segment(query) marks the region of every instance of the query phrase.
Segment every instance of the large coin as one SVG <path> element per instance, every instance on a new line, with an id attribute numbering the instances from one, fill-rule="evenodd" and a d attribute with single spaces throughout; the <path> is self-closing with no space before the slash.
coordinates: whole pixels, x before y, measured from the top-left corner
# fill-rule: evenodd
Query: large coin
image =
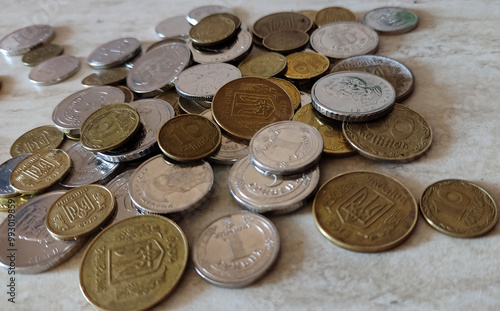
<path id="1" fill-rule="evenodd" d="M 413 30 L 418 25 L 418 18 L 415 13 L 405 8 L 397 7 L 383 7 L 381 8 L 375 9 L 365 14 L 362 20 L 363 24 L 364 24 L 381 33 L 386 34 L 402 34 Z"/>
<path id="2" fill-rule="evenodd" d="M 105 69 L 122 64 L 138 55 L 141 51 L 141 44 L 136 38 L 121 38 L 106 43 L 98 47 L 88 56 L 87 61 L 90 66 L 95 69 Z"/>
<path id="3" fill-rule="evenodd" d="M 60 131 L 54 126 L 45 125 L 47 126 L 41 126 L 31 130 L 22 135 L 15 141 L 11 147 L 10 153 L 12 157 L 25 153 L 32 153 L 39 150 L 46 149 L 54 149 L 59 147 L 62 143 L 64 139 L 64 134 Z"/>
<path id="4" fill-rule="evenodd" d="M 27 27 L 17 30 L 7 35 L 0 40 L 0 51 L 4 54 L 10 56 L 17 55 L 21 55 L 38 46 L 50 42 L 55 36 L 55 32 L 53 28 L 49 25 L 32 25 Z"/>
<path id="5" fill-rule="evenodd" d="M 282 31 L 295 30 L 305 32 L 309 31 L 314 23 L 306 15 L 296 12 L 281 12 L 268 15 L 261 18 L 254 23 L 253 30 L 254 35 L 261 39 L 263 39 L 270 34 L 276 32 Z"/>

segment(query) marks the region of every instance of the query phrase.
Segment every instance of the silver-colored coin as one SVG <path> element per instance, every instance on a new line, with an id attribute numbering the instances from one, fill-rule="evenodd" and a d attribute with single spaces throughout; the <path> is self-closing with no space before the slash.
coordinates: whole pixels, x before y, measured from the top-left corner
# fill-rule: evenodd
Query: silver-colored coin
<path id="1" fill-rule="evenodd" d="M 141 44 L 136 38 L 121 38 L 106 43 L 98 47 L 88 56 L 87 61 L 90 66 L 95 69 L 107 69 L 124 63 L 138 55 L 141 51 Z"/>
<path id="2" fill-rule="evenodd" d="M 192 53 L 194 62 L 202 64 L 213 63 L 233 62 L 237 62 L 242 59 L 246 57 L 250 52 L 252 47 L 252 35 L 247 31 L 241 29 L 236 36 L 236 39 L 235 39 L 223 47 L 213 51 L 202 50 L 198 49 L 194 46 L 192 42 L 188 42 L 188 46 Z"/>
<path id="3" fill-rule="evenodd" d="M 62 263 L 78 251 L 85 243 L 85 239 L 71 240 L 59 240 L 53 237 L 47 229 L 45 222 L 46 215 L 48 210 L 57 199 L 66 192 L 59 190 L 40 195 L 29 200 L 18 207 L 15 214 L 15 225 L 7 217 L 0 225 L 0 264 L 3 268 L 8 269 L 14 266 L 16 273 L 37 273 L 42 272 Z"/>
<path id="4" fill-rule="evenodd" d="M 189 37 L 189 32 L 191 28 L 191 24 L 187 21 L 186 16 L 176 16 L 167 19 L 161 22 L 156 26 L 155 30 L 158 37 L 163 39 L 167 38 L 184 37 Z"/>
<path id="5" fill-rule="evenodd" d="M 186 19 L 190 24 L 194 26 L 195 25 L 202 19 L 213 14 L 220 13 L 229 13 L 234 14 L 234 10 L 230 8 L 222 6 L 216 5 L 210 5 L 206 6 L 198 7 L 190 11 L 186 17 Z"/>
<path id="6" fill-rule="evenodd" d="M 72 161 L 72 168 L 66 177 L 59 183 L 66 187 L 76 187 L 91 184 L 93 183 L 104 184 L 113 178 L 122 166 L 118 163 L 114 163 L 105 161 L 96 156 L 94 153 L 86 149 L 78 142 L 73 145 L 67 150 L 66 150 Z"/>
<path id="7" fill-rule="evenodd" d="M 106 186 L 111 192 L 114 196 L 116 201 L 116 211 L 111 220 L 108 226 L 114 223 L 127 218 L 135 216 L 140 214 L 140 213 L 135 206 L 132 201 L 129 194 L 129 182 L 134 170 L 129 170 L 122 173 L 117 176 L 106 185 Z"/>
<path id="8" fill-rule="evenodd" d="M 369 27 L 359 23 L 353 22 L 338 22 L 325 25 L 317 29 L 311 34 L 310 41 L 312 48 L 317 52 L 331 58 L 346 58 L 354 56 L 373 53 L 376 51 L 378 44 L 378 36 L 376 32 Z"/>
<path id="9" fill-rule="evenodd" d="M 201 114 L 210 108 L 204 106 L 194 100 L 185 98 L 183 97 L 179 97 L 179 107 L 184 113 L 191 114 Z"/>
<path id="10" fill-rule="evenodd" d="M 227 215 L 217 220 L 208 226 L 202 233 L 193 247 L 193 259 L 196 270 L 201 277 L 212 284 L 223 287 L 236 288 L 247 286 L 266 274 L 278 257 L 280 246 L 279 234 L 273 223 L 268 219 L 260 215 L 246 212 Z"/>
<path id="11" fill-rule="evenodd" d="M 213 171 L 209 163 L 204 161 L 194 164 L 173 164 L 167 163 L 160 154 L 146 161 L 136 169 L 129 183 L 129 193 L 132 200 L 137 207 L 149 213 L 165 214 L 188 211 L 197 207 L 205 201 L 214 181 L 214 176 Z"/>
<path id="12" fill-rule="evenodd" d="M 392 85 L 386 80 L 376 75 L 370 73 L 353 71 L 351 72 L 338 72 L 327 75 L 318 80 L 312 87 L 311 95 L 313 107 L 321 114 L 332 119 L 343 121 L 356 122 L 362 122 L 376 119 L 383 116 L 391 111 L 394 105 L 395 99 L 395 91 Z"/>
<path id="13" fill-rule="evenodd" d="M 418 16 L 413 12 L 405 8 L 399 7 L 381 7 L 368 12 L 363 16 L 362 23 L 379 32 L 385 34 L 402 34 L 410 31 L 417 27 L 418 21 Z"/>
<path id="14" fill-rule="evenodd" d="M 301 103 L 301 107 L 303 107 L 307 105 L 312 103 L 311 96 L 310 94 L 303 91 L 300 91 Z"/>
<path id="15" fill-rule="evenodd" d="M 95 111 L 100 108 L 111 103 L 124 102 L 125 96 L 123 92 L 118 88 L 110 86 L 99 86 L 95 87 L 91 87 L 74 93 L 63 99 L 55 108 L 52 115 L 52 119 L 56 127 L 63 132 L 72 135 L 79 135 L 81 126 L 87 117 L 91 115 Z"/>
<path id="16" fill-rule="evenodd" d="M 80 68 L 80 61 L 76 57 L 69 55 L 61 55 L 46 60 L 41 63 L 37 65 L 30 71 L 29 76 L 30 81 L 35 84 L 40 85 L 52 85 L 60 82 L 70 77 L 76 73 Z"/>
<path id="17" fill-rule="evenodd" d="M 175 116 L 175 112 L 172 106 L 166 101 L 159 99 L 141 99 L 143 100 L 134 101 L 129 104 L 138 110 L 137 111 L 139 115 L 141 124 L 138 132 L 129 144 L 117 149 L 106 152 L 98 152 L 97 156 L 107 161 L 114 162 L 126 162 L 135 160 L 146 156 L 158 149 L 157 139 L 159 127 L 168 120 Z"/>
<path id="18" fill-rule="evenodd" d="M 142 56 L 134 65 L 127 78 L 127 85 L 131 90 L 144 96 L 154 96 L 172 87 L 175 79 L 179 73 L 191 64 L 191 53 L 188 47 L 184 44 L 177 42 L 171 42 L 150 51 Z"/>
<path id="19" fill-rule="evenodd" d="M 10 56 L 21 55 L 38 46 L 50 42 L 55 36 L 55 31 L 51 26 L 47 25 L 32 25 L 15 31 L 7 35 L 0 40 L 0 51 L 4 54 Z"/>
<path id="20" fill-rule="evenodd" d="M 250 158 L 254 166 L 264 172 L 279 175 L 290 175 L 297 174 L 309 169 L 318 163 L 323 151 L 323 140 L 319 131 L 311 125 L 296 121 L 280 121 L 268 125 L 257 131 L 251 139 L 249 145 Z"/>
<path id="21" fill-rule="evenodd" d="M 17 156 L 6 161 L 0 164 L 0 197 L 5 198 L 15 196 L 20 194 L 10 183 L 9 179 L 13 169 L 23 160 L 28 157 L 32 153 L 26 153 Z"/>
<path id="22" fill-rule="evenodd" d="M 287 177 L 270 174 L 264 174 L 253 166 L 248 155 L 234 164 L 229 173 L 229 186 L 231 193 L 236 200 L 246 208 L 251 211 L 261 213 L 272 212 L 276 214 L 291 212 L 303 206 L 308 198 L 313 195 L 317 187 L 320 175 L 319 166 L 316 165 L 314 168 L 292 177 Z"/>
<path id="23" fill-rule="evenodd" d="M 224 63 L 214 63 L 212 64 L 202 64 L 190 67 L 179 74 L 175 83 L 176 91 L 182 96 L 190 99 L 199 100 L 211 101 L 218 89 L 228 82 L 242 77 L 241 71 L 236 67 L 232 65 Z"/>

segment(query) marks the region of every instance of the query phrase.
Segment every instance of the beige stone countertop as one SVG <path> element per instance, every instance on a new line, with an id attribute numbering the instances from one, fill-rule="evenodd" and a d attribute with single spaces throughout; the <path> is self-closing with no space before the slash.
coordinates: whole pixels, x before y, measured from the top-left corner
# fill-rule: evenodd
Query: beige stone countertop
<path id="1" fill-rule="evenodd" d="M 1 8 L 0 37 L 20 28 L 33 24 L 50 24 L 55 28 L 56 36 L 53 42 L 64 46 L 64 54 L 76 56 L 83 66 L 76 75 L 53 86 L 35 86 L 27 79 L 31 68 L 22 64 L 20 56 L 8 57 L 0 56 L 0 78 L 3 83 L 0 93 L 0 162 L 10 159 L 9 147 L 20 135 L 33 128 L 52 123 L 52 110 L 64 97 L 83 88 L 81 80 L 94 71 L 86 63 L 87 56 L 100 44 L 122 37 L 134 37 L 143 42 L 159 40 L 154 31 L 157 24 L 166 18 L 186 14 L 195 7 L 214 4 L 232 7 L 249 26 L 262 16 L 275 12 L 308 9 L 318 10 L 328 6 L 343 6 L 353 11 L 359 19 L 369 10 L 384 6 L 404 6 L 417 13 L 420 20 L 418 27 L 410 33 L 393 36 L 380 36 L 378 54 L 399 60 L 411 69 L 415 78 L 415 90 L 404 104 L 421 114 L 431 125 L 434 136 L 432 146 L 424 156 L 413 162 L 403 164 L 381 163 L 357 155 L 343 158 L 324 156 L 320 163 L 321 174 L 320 185 L 338 174 L 358 170 L 367 170 L 386 174 L 405 184 L 418 202 L 426 187 L 439 180 L 450 178 L 467 179 L 485 188 L 496 202 L 500 202 L 500 165 L 499 156 L 500 124 L 497 119 L 500 115 L 500 38 L 498 33 L 500 8 L 495 1 L 323 1 L 253 1 L 231 0 L 207 1 L 115 1 L 21 0 L 3 2 Z M 414 233 L 403 244 L 389 251 L 372 254 L 352 252 L 339 247 L 324 238 L 315 226 L 310 203 L 291 214 L 269 217 L 278 228 L 281 238 L 281 252 L 276 264 L 268 274 L 250 286 L 239 289 L 226 289 L 211 285 L 198 276 L 190 259 L 183 278 L 174 292 L 153 309 L 158 310 L 470 310 L 500 310 L 500 229 L 498 225 L 486 235 L 475 239 L 452 238 L 433 229 L 420 214 Z M 4 269 L 0 270 L 0 310 L 95 310 L 86 300 L 79 289 L 79 267 L 84 252 L 83 248 L 68 261 L 43 273 L 31 275 L 16 274 L 16 304 L 8 302 L 7 286 L 10 277 Z M 191 246 L 206 226 L 221 216 L 242 210 L 229 192 L 227 181 L 230 166 L 213 165 L 216 181 L 208 203 L 179 222 Z"/>

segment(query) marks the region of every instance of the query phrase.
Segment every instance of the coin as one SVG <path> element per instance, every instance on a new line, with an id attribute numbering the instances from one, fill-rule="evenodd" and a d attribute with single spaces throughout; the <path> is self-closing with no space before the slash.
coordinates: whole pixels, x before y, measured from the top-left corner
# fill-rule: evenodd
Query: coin
<path id="1" fill-rule="evenodd" d="M 262 17 L 254 23 L 253 29 L 253 33 L 257 38 L 263 39 L 270 34 L 276 32 L 282 31 L 295 30 L 303 32 L 306 32 L 310 30 L 313 24 L 312 20 L 309 19 L 306 15 L 296 12 L 279 12 L 271 14 Z"/>
<path id="2" fill-rule="evenodd" d="M 18 191 L 11 185 L 10 181 L 10 177 L 13 170 L 20 162 L 32 154 L 28 153 L 23 153 L 12 158 L 0 164 L 0 198 L 14 197 L 19 195 Z"/>
<path id="3" fill-rule="evenodd" d="M 229 39 L 235 32 L 236 26 L 232 19 L 222 15 L 211 15 L 204 18 L 191 28 L 189 32 L 190 37 L 192 41 L 198 45 L 203 46 L 210 46 L 214 45 L 219 44 Z"/>
<path id="4" fill-rule="evenodd" d="M 237 62 L 243 58 L 250 53 L 252 46 L 252 38 L 251 34 L 247 31 L 243 30 L 239 30 L 237 34 L 236 33 L 236 38 L 232 39 L 221 47 L 211 51 L 197 49 L 192 42 L 188 42 L 188 46 L 193 56 L 193 60 L 197 63 L 204 64 L 210 63 L 231 62 Z"/>
<path id="5" fill-rule="evenodd" d="M 79 134 L 75 134 L 75 135 L 67 133 L 63 134 L 69 139 L 75 141 L 80 141 L 81 135 Z"/>
<path id="6" fill-rule="evenodd" d="M 301 101 L 301 107 L 303 107 L 307 105 L 312 103 L 311 97 L 309 93 L 302 91 L 300 91 Z"/>
<path id="7" fill-rule="evenodd" d="M 262 42 L 263 46 L 272 51 L 286 54 L 300 50 L 304 48 L 308 44 L 309 40 L 309 35 L 304 32 L 293 30 L 284 31 L 276 32 L 270 34 L 264 38 Z"/>
<path id="8" fill-rule="evenodd" d="M 129 71 L 125 68 L 112 68 L 110 69 L 106 69 L 101 71 L 97 73 L 94 73 L 84 78 L 81 83 L 85 86 L 92 86 L 113 85 L 117 85 L 122 83 L 125 81 Z"/>
<path id="9" fill-rule="evenodd" d="M 83 123 L 81 129 L 81 142 L 83 147 L 94 152 L 102 152 L 111 150 L 119 147 L 123 145 L 132 138 L 139 128 L 139 116 L 135 108 L 128 104 L 122 103 L 115 103 L 103 107 L 92 113 Z"/>
<path id="10" fill-rule="evenodd" d="M 241 72 L 243 77 L 248 77 L 269 78 L 277 75 L 283 72 L 286 68 L 287 63 L 286 58 L 282 55 L 278 53 L 274 52 L 264 52 L 262 53 L 256 54 L 248 57 L 241 62 L 238 66 Z"/>
<path id="11" fill-rule="evenodd" d="M 155 29 L 156 33 L 159 37 L 163 39 L 167 38 L 184 37 L 189 37 L 189 32 L 192 26 L 189 23 L 186 18 L 186 16 L 175 16 L 166 19 L 161 22 L 157 25 Z"/>
<path id="12" fill-rule="evenodd" d="M 378 252 L 387 250 L 400 244 L 409 237 L 415 227 L 418 217 L 418 210 L 416 202 L 411 193 L 406 187 L 391 177 L 373 172 L 361 171 L 342 174 L 331 179 L 321 186 L 317 192 L 313 204 L 313 213 L 316 225 L 322 234 L 328 239 L 339 246 L 353 251 L 364 252 Z"/>
<path id="13" fill-rule="evenodd" d="M 128 191 L 129 187 L 129 182 L 134 170 L 129 170 L 120 174 L 110 181 L 106 186 L 114 196 L 116 201 L 116 212 L 112 216 L 112 220 L 110 224 L 112 224 L 124 219 L 139 215 L 139 212 L 135 206 L 131 199 Z"/>
<path id="14" fill-rule="evenodd" d="M 178 43 L 185 44 L 192 41 L 188 38 L 182 39 L 184 38 L 167 38 L 156 42 L 150 45 L 146 50 L 146 52 L 148 52 L 161 46 L 166 45 L 173 42 Z M 126 67 L 128 68 L 127 64 Z"/>
<path id="15" fill-rule="evenodd" d="M 121 102 L 130 103 L 134 100 L 134 95 L 131 90 L 127 87 L 122 85 L 117 85 L 116 87 L 122 91 L 125 97 L 123 101 Z"/>
<path id="16" fill-rule="evenodd" d="M 314 24 L 315 15 L 316 17 L 317 11 L 315 10 L 299 10 L 298 12 L 307 16 Z M 313 24 L 312 28 L 314 28 L 316 25 Z"/>
<path id="17" fill-rule="evenodd" d="M 351 11 L 345 8 L 341 7 L 327 7 L 317 12 L 314 19 L 315 24 L 319 27 L 321 27 L 327 24 L 338 22 L 356 22 L 356 18 L 355 14 Z"/>
<path id="18" fill-rule="evenodd" d="M 192 10 L 187 14 L 186 18 L 189 23 L 194 26 L 198 23 L 204 18 L 217 13 L 229 13 L 233 14 L 234 13 L 233 9 L 224 6 L 216 5 L 207 5 L 209 6 L 204 6 L 198 7 Z"/>
<path id="19" fill-rule="evenodd" d="M 30 66 L 35 66 L 40 63 L 48 59 L 59 55 L 63 53 L 64 48 L 62 46 L 54 44 L 44 44 L 29 51 L 23 55 L 22 60 L 23 64 Z"/>
<path id="20" fill-rule="evenodd" d="M 391 113 L 384 117 L 370 122 L 362 123 L 343 123 L 343 133 L 348 142 L 362 155 L 371 159 L 378 160 L 396 162 L 408 162 L 416 159 L 420 157 L 427 151 L 431 144 L 433 136 L 431 128 L 425 119 L 416 112 L 400 104 L 396 104 Z"/>
<path id="21" fill-rule="evenodd" d="M 51 149 L 47 150 L 39 150 L 26 158 L 16 165 L 12 172 L 9 180 L 12 186 L 20 193 L 26 193 L 31 194 L 41 192 L 65 177 L 71 167 L 71 159 L 67 153 L 59 149 Z"/>
<path id="22" fill-rule="evenodd" d="M 181 110 L 179 106 L 179 95 L 175 89 L 171 89 L 154 97 L 154 99 L 159 99 L 164 101 L 170 104 L 173 108 L 175 112 L 175 116 L 181 114 Z"/>
<path id="23" fill-rule="evenodd" d="M 55 31 L 51 26 L 47 25 L 32 25 L 17 30 L 7 35 L 0 40 L 0 51 L 5 55 L 9 56 L 20 55 L 24 54 L 30 50 L 42 44 L 49 43 L 55 36 Z"/>
<path id="24" fill-rule="evenodd" d="M 182 162 L 198 160 L 205 158 L 214 153 L 220 147 L 221 141 L 221 132 L 218 126 L 213 122 L 204 117 L 192 114 L 177 116 L 165 122 L 161 127 L 158 133 L 158 144 L 163 153 L 170 158 Z"/>
<path id="25" fill-rule="evenodd" d="M 129 218 L 119 222 L 109 227 L 96 237 L 88 247 L 83 257 L 79 273 L 80 287 L 86 299 L 96 308 L 108 310 L 142 310 L 149 309 L 164 299 L 171 293 L 181 278 L 187 265 L 188 255 L 188 242 L 181 228 L 172 221 L 164 217 L 152 215 L 142 215 Z"/>
<path id="26" fill-rule="evenodd" d="M 182 112 L 188 114 L 200 114 L 210 109 L 203 106 L 195 100 L 189 99 L 183 97 L 179 97 L 179 107 Z"/>
<path id="27" fill-rule="evenodd" d="M 294 109 L 294 111 L 298 109 L 300 107 L 301 101 L 300 93 L 298 89 L 290 82 L 286 80 L 274 77 L 267 79 L 278 85 L 284 89 L 290 97 L 292 101 Z"/>
<path id="28" fill-rule="evenodd" d="M 31 130 L 22 135 L 15 141 L 11 147 L 10 152 L 12 157 L 25 153 L 32 153 L 39 150 L 46 149 L 54 149 L 59 147 L 62 143 L 64 139 L 64 134 L 60 131 L 54 126 L 47 125 L 45 126 L 41 126 Z"/>
<path id="29" fill-rule="evenodd" d="M 406 33 L 416 28 L 418 23 L 418 18 L 415 13 L 405 8 L 397 7 L 381 7 L 368 12 L 363 16 L 362 23 L 383 34 L 401 34 Z"/>
<path id="30" fill-rule="evenodd" d="M 22 204 L 26 202 L 30 199 L 34 197 L 36 195 L 30 194 L 26 194 L 28 195 L 19 195 L 11 197 L 0 197 L 0 212 L 7 212 L 12 211 L 17 208 Z"/>
<path id="31" fill-rule="evenodd" d="M 54 57 L 50 58 L 42 62 L 37 65 L 30 71 L 29 76 L 30 81 L 35 84 L 44 86 L 48 85 L 52 85 L 60 82 L 74 75 L 80 68 L 80 61 L 76 57 L 68 55 L 61 55 Z"/>
<path id="32" fill-rule="evenodd" d="M 87 62 L 93 69 L 107 69 L 124 63 L 138 55 L 141 51 L 141 45 L 138 39 L 132 38 L 120 38 L 101 45 L 94 50 L 87 58 Z"/>
<path id="33" fill-rule="evenodd" d="M 316 78 L 320 76 L 326 72 L 329 68 L 330 62 L 327 57 L 318 53 L 307 51 L 298 52 L 291 54 L 286 57 L 287 69 L 284 75 L 289 79 L 298 80 L 308 80 Z"/>

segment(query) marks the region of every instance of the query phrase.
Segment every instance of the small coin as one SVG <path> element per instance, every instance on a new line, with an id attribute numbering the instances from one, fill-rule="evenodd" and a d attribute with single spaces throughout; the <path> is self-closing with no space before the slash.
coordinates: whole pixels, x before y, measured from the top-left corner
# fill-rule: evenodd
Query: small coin
<path id="1" fill-rule="evenodd" d="M 308 44 L 309 40 L 309 35 L 304 32 L 294 30 L 285 31 L 275 32 L 270 34 L 264 38 L 262 42 L 263 46 L 272 51 L 286 54 L 300 50 L 304 48 Z"/>
<path id="2" fill-rule="evenodd" d="M 122 173 L 117 176 L 107 184 L 106 183 L 106 188 L 108 188 L 114 196 L 116 201 L 116 212 L 112 216 L 112 220 L 110 225 L 124 219 L 139 215 L 139 212 L 132 201 L 129 194 L 129 182 L 134 170 L 129 170 Z"/>
<path id="3" fill-rule="evenodd" d="M 411 193 L 406 187 L 391 177 L 373 172 L 361 171 L 347 173 L 334 177 L 321 186 L 316 195 L 313 204 L 313 213 L 316 225 L 320 231 L 327 239 L 341 247 L 354 251 L 363 252 L 381 252 L 397 246 L 407 239 L 415 227 L 418 217 L 418 210 L 416 202 Z"/>
<path id="4" fill-rule="evenodd" d="M 406 33 L 416 28 L 418 23 L 418 16 L 413 12 L 405 8 L 397 7 L 383 7 L 367 12 L 362 19 L 363 24 L 368 26 L 382 34 L 393 34 L 393 35 Z"/>
<path id="5" fill-rule="evenodd" d="M 6 198 L 19 196 L 19 192 L 12 186 L 9 180 L 13 170 L 20 162 L 32 154 L 28 153 L 23 153 L 12 158 L 0 164 L 0 198 Z"/>
<path id="6" fill-rule="evenodd" d="M 111 69 L 106 69 L 101 71 L 97 73 L 94 73 L 84 78 L 81 83 L 85 86 L 95 86 L 112 85 L 116 85 L 121 84 L 125 81 L 129 71 L 125 68 L 113 68 Z"/>
<path id="7" fill-rule="evenodd" d="M 138 39 L 132 38 L 121 38 L 105 43 L 98 47 L 88 56 L 87 61 L 90 66 L 95 69 L 107 69 L 124 63 L 138 55 L 141 51 L 141 45 Z"/>
<path id="8" fill-rule="evenodd" d="M 280 12 L 272 14 L 266 15 L 255 22 L 253 28 L 253 33 L 257 38 L 263 39 L 270 34 L 276 32 L 282 31 L 295 30 L 303 32 L 306 32 L 310 30 L 313 24 L 312 20 L 305 15 L 297 12 Z"/>
<path id="9" fill-rule="evenodd" d="M 290 97 L 292 101 L 294 109 L 294 111 L 298 109 L 300 106 L 301 102 L 301 98 L 299 90 L 290 82 L 286 80 L 274 77 L 267 79 L 278 85 L 284 89 Z"/>
<path id="10" fill-rule="evenodd" d="M 185 37 L 189 37 L 189 32 L 192 26 L 189 23 L 184 15 L 182 16 L 177 16 L 168 18 L 164 20 L 157 25 L 155 29 L 156 33 L 160 38 L 164 39 L 168 38 Z"/>
<path id="11" fill-rule="evenodd" d="M 433 137 L 431 127 L 423 117 L 416 112 L 405 106 L 396 103 L 391 113 L 384 117 L 370 122 L 362 123 L 343 123 L 343 133 L 348 142 L 362 155 L 371 159 L 384 161 L 397 162 L 408 162 L 416 159 L 422 156 L 429 148 L 432 142 Z"/>
<path id="12" fill-rule="evenodd" d="M 42 44 L 49 43 L 55 36 L 55 31 L 51 26 L 47 25 L 32 25 L 15 31 L 7 35 L 0 40 L 0 51 L 4 54 L 8 56 L 20 55 L 24 54 L 30 50 Z"/>
<path id="13" fill-rule="evenodd" d="M 187 21 L 193 26 L 200 22 L 204 18 L 214 14 L 221 13 L 227 13 L 234 14 L 234 13 L 233 9 L 224 6 L 216 5 L 210 5 L 206 6 L 198 7 L 189 12 L 186 17 Z"/>
<path id="14" fill-rule="evenodd" d="M 235 38 L 230 40 L 220 47 L 214 48 L 212 51 L 202 50 L 198 48 L 191 42 L 187 44 L 193 56 L 193 60 L 197 63 L 204 64 L 210 63 L 233 62 L 237 62 L 248 55 L 252 48 L 252 37 L 250 33 L 242 29 L 238 31 Z"/>
<path id="15" fill-rule="evenodd" d="M 11 197 L 0 197 L 0 212 L 8 212 L 18 208 L 19 206 L 35 196 L 36 195 L 29 194 L 25 195 L 19 195 Z"/>
<path id="16" fill-rule="evenodd" d="M 32 153 L 39 150 L 46 149 L 54 149 L 59 147 L 62 143 L 64 139 L 64 134 L 60 131 L 54 126 L 47 125 L 45 126 L 41 126 L 31 130 L 22 135 L 15 141 L 11 147 L 10 152 L 12 157 L 25 153 Z"/>
<path id="17" fill-rule="evenodd" d="M 493 228 L 498 220 L 498 211 L 495 203 L 492 197 L 482 188 L 466 180 L 450 179 L 439 181 L 429 186 L 422 195 L 420 202 L 420 209 L 427 222 L 434 228 L 443 233 L 454 237 L 463 238 L 470 238 L 479 236 L 485 234 Z"/>
<path id="18" fill-rule="evenodd" d="M 175 116 L 163 124 L 160 129 L 158 135 L 158 143 L 160 148 L 165 155 L 175 160 L 183 162 L 203 159 L 211 155 L 220 147 L 221 141 L 221 132 L 218 126 L 213 122 L 202 116 L 193 114 Z"/>
<path id="19" fill-rule="evenodd" d="M 115 103 L 103 107 L 91 114 L 84 122 L 81 129 L 81 142 L 83 147 L 94 152 L 103 152 L 118 148 L 123 145 L 132 138 L 139 128 L 140 119 L 136 109 L 128 104 L 122 103 Z"/>
<path id="20" fill-rule="evenodd" d="M 316 78 L 320 76 L 326 72 L 330 66 L 330 62 L 327 57 L 318 53 L 307 51 L 298 52 L 291 54 L 286 57 L 287 69 L 284 75 L 289 79 L 298 80 L 308 80 Z"/>
<path id="21" fill-rule="evenodd" d="M 244 60 L 238 65 L 243 77 L 256 77 L 265 79 L 274 76 L 278 75 L 283 72 L 286 68 L 287 64 L 286 58 L 282 55 L 278 53 L 274 52 L 265 52 L 257 54 L 248 57 Z"/>
<path id="22" fill-rule="evenodd" d="M 173 108 L 175 112 L 175 115 L 179 115 L 181 114 L 181 110 L 179 104 L 179 95 L 175 89 L 172 89 L 154 97 L 154 99 L 159 99 L 164 101 L 170 104 Z"/>
<path id="23" fill-rule="evenodd" d="M 341 7 L 328 7 L 318 11 L 314 18 L 315 23 L 319 28 L 327 24 L 338 22 L 356 22 L 356 18 L 355 14 L 351 11 L 345 8 Z"/>
<path id="24" fill-rule="evenodd" d="M 236 26 L 232 19 L 222 15 L 211 15 L 204 18 L 201 21 L 191 28 L 189 34 L 192 41 L 198 45 L 203 46 L 211 46 L 219 44 L 229 39 L 235 32 Z"/>
<path id="25" fill-rule="evenodd" d="M 29 51 L 23 55 L 22 60 L 23 64 L 30 66 L 35 66 L 44 61 L 48 59 L 59 55 L 63 53 L 64 48 L 62 46 L 54 44 L 45 44 L 33 49 Z"/>
<path id="26" fill-rule="evenodd" d="M 80 61 L 76 57 L 68 55 L 62 55 L 50 58 L 42 62 L 37 65 L 30 71 L 29 76 L 30 81 L 35 84 L 40 85 L 52 85 L 60 82 L 74 75 L 80 68 Z"/>

